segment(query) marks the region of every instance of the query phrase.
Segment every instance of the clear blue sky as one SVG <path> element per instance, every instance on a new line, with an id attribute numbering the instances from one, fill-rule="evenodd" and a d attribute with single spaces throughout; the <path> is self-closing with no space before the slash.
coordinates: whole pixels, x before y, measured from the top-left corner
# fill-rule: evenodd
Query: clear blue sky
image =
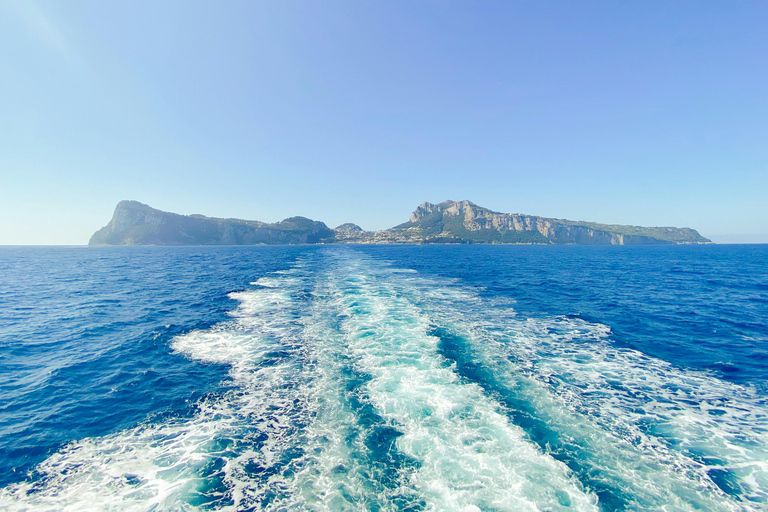
<path id="1" fill-rule="evenodd" d="M 662 1 L 657 2 L 521 1 L 476 2 L 420 1 L 283 1 L 261 2 L 132 1 L 128 2 L 4 0 L 0 7 L 0 244 L 82 244 L 109 219 L 118 200 L 131 198 L 168 211 L 273 221 L 300 214 L 334 225 L 353 221 L 368 229 L 383 229 L 402 222 L 419 202 L 466 199 L 498 211 L 624 224 L 689 226 L 720 241 L 768 240 L 768 2 Z"/>

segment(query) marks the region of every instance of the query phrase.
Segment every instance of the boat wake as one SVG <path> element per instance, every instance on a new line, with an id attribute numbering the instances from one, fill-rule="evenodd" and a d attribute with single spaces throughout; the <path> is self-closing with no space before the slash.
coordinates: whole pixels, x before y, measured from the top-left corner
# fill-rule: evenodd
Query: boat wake
<path id="1" fill-rule="evenodd" d="M 193 360 L 230 366 L 221 392 L 204 398 L 189 418 L 167 418 L 102 437 L 74 441 L 39 465 L 32 478 L 0 490 L 0 507 L 10 510 L 447 510 L 468 511 L 613 510 L 760 510 L 768 505 L 768 404 L 750 389 L 677 367 L 635 351 L 614 346 L 609 327 L 569 317 L 519 318 L 509 302 L 486 299 L 455 281 L 429 278 L 347 248 L 331 248 L 302 256 L 291 269 L 257 279 L 250 290 L 230 294 L 239 302 L 229 321 L 175 338 L 170 348 Z"/>

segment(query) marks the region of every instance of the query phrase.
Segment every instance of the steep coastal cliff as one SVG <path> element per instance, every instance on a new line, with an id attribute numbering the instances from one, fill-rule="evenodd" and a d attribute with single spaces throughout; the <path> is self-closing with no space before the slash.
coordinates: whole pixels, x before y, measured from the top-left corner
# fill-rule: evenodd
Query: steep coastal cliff
<path id="1" fill-rule="evenodd" d="M 409 221 L 391 229 L 415 240 L 419 239 L 428 242 L 432 240 L 483 243 L 535 243 L 621 245 L 630 244 L 685 243 L 710 243 L 696 231 L 688 228 L 623 226 L 564 220 L 519 214 L 509 214 L 496 212 L 465 201 L 447 201 L 437 204 L 423 203 L 412 213 Z"/>
<path id="2" fill-rule="evenodd" d="M 291 217 L 277 223 L 268 223 L 235 219 L 212 218 L 199 215 L 182 215 L 161 211 L 135 201 L 122 201 L 117 206 L 110 222 L 91 237 L 88 245 L 245 245 L 268 244 L 312 244 L 334 239 L 334 232 L 323 223 L 303 217 Z"/>
<path id="3" fill-rule="evenodd" d="M 234 245 L 344 243 L 360 244 L 425 243 L 496 243 L 620 245 L 633 244 L 707 243 L 711 242 L 689 228 L 621 226 L 495 212 L 466 201 L 447 201 L 437 204 L 424 202 L 411 214 L 409 221 L 387 230 L 373 232 L 364 230 L 357 225 L 348 223 L 331 230 L 324 223 L 303 217 L 292 217 L 276 223 L 230 219 L 211 218 L 200 215 L 182 215 L 161 211 L 135 201 L 122 201 L 117 206 L 110 222 L 91 237 L 89 245 Z"/>

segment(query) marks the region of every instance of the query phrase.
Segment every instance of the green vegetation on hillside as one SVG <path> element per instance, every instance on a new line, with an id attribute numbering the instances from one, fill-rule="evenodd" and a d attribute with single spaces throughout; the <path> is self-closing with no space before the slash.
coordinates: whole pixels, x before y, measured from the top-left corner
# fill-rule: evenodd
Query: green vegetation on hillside
<path id="1" fill-rule="evenodd" d="M 122 201 L 117 205 L 111 222 L 92 236 L 89 244 L 126 245 L 231 245 L 343 243 L 468 243 L 491 244 L 635 244 L 662 243 L 705 243 L 710 242 L 694 230 L 686 228 L 626 226 L 554 219 L 516 214 L 504 214 L 480 207 L 468 201 L 446 201 L 437 205 L 428 203 L 421 204 L 412 215 L 413 222 L 409 221 L 388 230 L 373 232 L 364 231 L 354 224 L 343 224 L 334 231 L 321 222 L 299 216 L 291 217 L 275 223 L 233 219 L 212 218 L 201 215 L 182 215 L 161 211 L 134 201 Z"/>
<path id="2" fill-rule="evenodd" d="M 687 243 L 705 243 L 710 241 L 694 230 L 689 228 L 659 227 L 646 227 L 626 225 L 612 225 L 593 222 L 561 220 L 556 221 L 567 225 L 582 226 L 601 231 L 618 234 L 632 236 L 641 236 L 653 238 L 657 240 L 678 243 L 682 242 Z"/>

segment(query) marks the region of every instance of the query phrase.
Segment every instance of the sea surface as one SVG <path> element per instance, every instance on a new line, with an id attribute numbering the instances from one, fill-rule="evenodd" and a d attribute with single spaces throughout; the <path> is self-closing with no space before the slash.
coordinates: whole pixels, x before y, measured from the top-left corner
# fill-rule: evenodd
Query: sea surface
<path id="1" fill-rule="evenodd" d="M 466 511 L 749 511 L 768 510 L 768 246 L 319 246 L 287 247 L 0 247 L 0 510 L 85 510 Z"/>

